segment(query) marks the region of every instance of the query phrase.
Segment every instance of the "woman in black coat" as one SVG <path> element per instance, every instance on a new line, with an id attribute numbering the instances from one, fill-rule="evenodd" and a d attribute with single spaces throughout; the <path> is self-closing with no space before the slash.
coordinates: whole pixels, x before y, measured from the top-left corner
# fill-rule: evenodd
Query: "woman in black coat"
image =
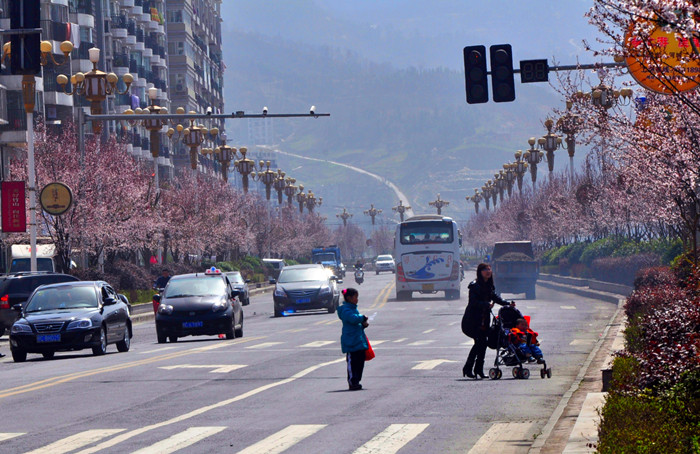
<path id="1" fill-rule="evenodd" d="M 477 266 L 477 279 L 469 284 L 469 301 L 462 322 L 462 331 L 474 340 L 474 344 L 469 353 L 468 358 L 463 368 L 463 376 L 471 378 L 484 378 L 483 368 L 487 344 L 487 337 L 491 319 L 491 309 L 494 303 L 504 306 L 510 304 L 515 306 L 515 302 L 509 303 L 496 294 L 490 265 L 482 263 Z"/>

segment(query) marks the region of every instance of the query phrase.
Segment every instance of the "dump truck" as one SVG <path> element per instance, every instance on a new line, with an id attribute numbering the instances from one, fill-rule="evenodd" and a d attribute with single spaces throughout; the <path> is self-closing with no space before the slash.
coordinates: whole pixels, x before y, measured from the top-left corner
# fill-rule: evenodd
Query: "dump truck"
<path id="1" fill-rule="evenodd" d="M 539 273 L 539 263 L 535 258 L 531 241 L 511 241 L 509 242 L 499 242 L 495 243 L 492 256 L 494 279 L 494 283 L 498 292 L 503 293 L 525 293 L 527 299 L 536 299 L 536 283 Z"/>

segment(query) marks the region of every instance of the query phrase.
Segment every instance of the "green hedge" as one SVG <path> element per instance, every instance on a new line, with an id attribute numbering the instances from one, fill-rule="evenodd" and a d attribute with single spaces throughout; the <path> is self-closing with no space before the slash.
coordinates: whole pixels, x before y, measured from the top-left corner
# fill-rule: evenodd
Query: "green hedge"
<path id="1" fill-rule="evenodd" d="M 579 264 L 584 264 L 590 268 L 594 260 L 607 257 L 627 257 L 635 255 L 652 253 L 660 256 L 663 265 L 667 265 L 683 252 L 683 245 L 680 239 L 670 239 L 664 238 L 647 241 L 634 241 L 618 237 L 610 237 L 592 242 L 578 242 L 550 249 L 542 253 L 540 259 L 543 266 L 558 266 L 564 263 L 567 267 Z"/>

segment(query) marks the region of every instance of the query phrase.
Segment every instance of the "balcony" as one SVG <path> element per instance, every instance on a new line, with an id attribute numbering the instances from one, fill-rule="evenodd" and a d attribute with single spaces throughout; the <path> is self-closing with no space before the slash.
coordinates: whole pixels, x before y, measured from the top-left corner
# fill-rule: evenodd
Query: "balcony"
<path id="1" fill-rule="evenodd" d="M 127 31 L 129 35 L 136 36 L 136 23 L 133 19 L 129 19 L 127 22 Z"/>
<path id="2" fill-rule="evenodd" d="M 93 0 L 69 0 L 69 9 L 70 13 L 78 13 L 85 14 L 94 15 L 95 9 Z"/>
<path id="3" fill-rule="evenodd" d="M 129 58 L 130 58 L 128 54 L 116 54 L 113 58 L 113 67 L 120 67 L 129 68 L 130 66 L 130 62 Z"/>

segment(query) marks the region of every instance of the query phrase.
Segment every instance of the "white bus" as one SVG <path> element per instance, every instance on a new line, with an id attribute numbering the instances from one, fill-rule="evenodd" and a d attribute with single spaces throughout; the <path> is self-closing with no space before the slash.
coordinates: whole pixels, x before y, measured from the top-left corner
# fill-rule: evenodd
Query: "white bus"
<path id="1" fill-rule="evenodd" d="M 446 298 L 460 299 L 460 247 L 462 242 L 461 235 L 456 222 L 450 218 L 438 215 L 421 215 L 409 218 L 397 226 L 394 244 L 394 258 L 396 262 L 396 296 L 398 300 L 410 299 L 413 292 L 432 294 L 444 290 Z"/>

